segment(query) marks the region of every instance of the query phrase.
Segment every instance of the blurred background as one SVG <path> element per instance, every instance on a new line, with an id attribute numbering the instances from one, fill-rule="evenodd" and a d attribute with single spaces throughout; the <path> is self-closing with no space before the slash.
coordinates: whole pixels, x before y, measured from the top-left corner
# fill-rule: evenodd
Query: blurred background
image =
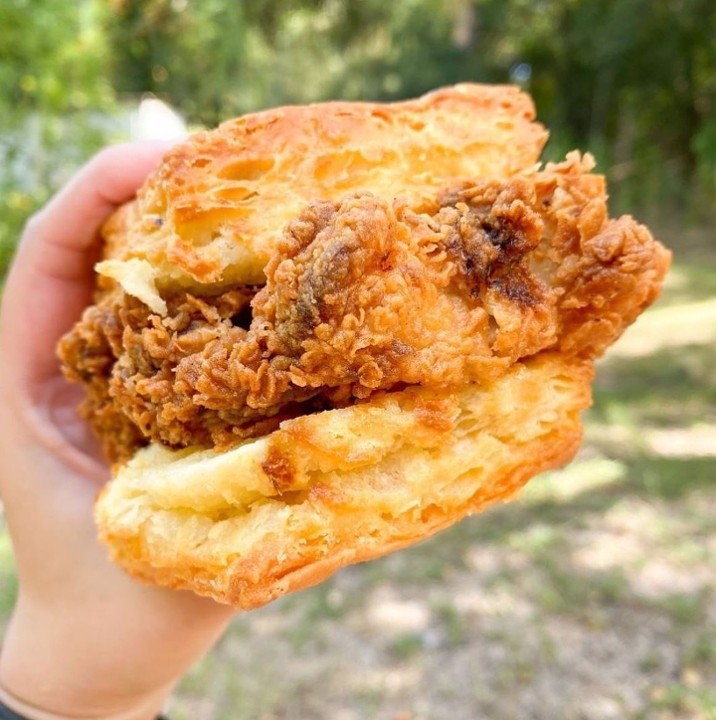
<path id="1" fill-rule="evenodd" d="M 534 95 L 539 118 L 552 130 L 545 158 L 558 159 L 575 146 L 592 152 L 609 180 L 612 213 L 630 212 L 646 222 L 676 254 L 662 300 L 628 332 L 600 367 L 584 448 L 572 466 L 534 481 L 518 501 L 475 518 L 411 550 L 343 572 L 321 586 L 239 618 L 213 653 L 183 682 L 171 713 L 176 720 L 431 720 L 527 720 L 714 720 L 716 716 L 716 152 L 716 4 L 711 0 L 212 0 L 0 0 L 0 284 L 25 221 L 83 161 L 104 144 L 126 139 L 156 121 L 169 133 L 210 126 L 235 115 L 281 104 L 336 99 L 395 100 L 458 81 L 516 83 Z M 0 536 L 0 625 L 13 607 L 15 584 L 8 538 Z"/>

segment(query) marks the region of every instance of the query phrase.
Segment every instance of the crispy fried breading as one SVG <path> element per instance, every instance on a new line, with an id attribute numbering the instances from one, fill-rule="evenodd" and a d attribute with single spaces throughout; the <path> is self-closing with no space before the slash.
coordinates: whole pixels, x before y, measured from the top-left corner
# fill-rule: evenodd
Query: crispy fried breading
<path id="1" fill-rule="evenodd" d="M 632 218 L 608 219 L 602 179 L 589 174 L 590 164 L 575 154 L 562 164 L 506 181 L 476 181 L 440 192 L 429 211 L 416 212 L 405 200 L 386 201 L 367 192 L 350 195 L 341 201 L 312 203 L 289 225 L 265 269 L 267 284 L 252 297 L 250 326 L 245 310 L 255 288 L 238 289 L 202 299 L 185 293 L 166 298 L 169 314 L 165 320 L 135 299 L 114 295 L 86 313 L 82 323 L 62 342 L 61 353 L 72 378 L 88 382 L 91 392 L 84 409 L 115 459 L 128 459 L 142 437 L 176 447 L 199 445 L 225 447 L 242 437 L 266 434 L 286 418 L 324 408 L 344 407 L 383 391 L 411 385 L 440 388 L 492 383 L 518 361 L 549 349 L 585 359 L 600 355 L 656 296 L 668 263 L 668 253 Z M 117 436 L 107 419 L 129 419 L 141 434 L 126 429 Z"/>

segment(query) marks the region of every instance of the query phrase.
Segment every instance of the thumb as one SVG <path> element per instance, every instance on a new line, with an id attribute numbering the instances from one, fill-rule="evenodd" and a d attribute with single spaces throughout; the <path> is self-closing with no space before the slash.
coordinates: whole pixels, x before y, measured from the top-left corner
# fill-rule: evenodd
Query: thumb
<path id="1" fill-rule="evenodd" d="M 58 195 L 27 224 L 7 280 L 0 312 L 0 358 L 3 381 L 17 383 L 26 388 L 28 383 L 41 382 L 57 374 L 58 364 L 55 355 L 55 345 L 90 301 L 94 285 L 92 269 L 99 252 L 97 239 L 101 225 L 115 208 L 131 198 L 171 144 L 159 142 L 144 142 L 118 145 L 105 149 L 84 166 Z"/>

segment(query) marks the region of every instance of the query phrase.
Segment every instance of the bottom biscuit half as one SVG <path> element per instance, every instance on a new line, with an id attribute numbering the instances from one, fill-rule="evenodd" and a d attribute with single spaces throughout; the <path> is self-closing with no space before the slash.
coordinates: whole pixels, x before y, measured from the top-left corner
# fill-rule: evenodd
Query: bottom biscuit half
<path id="1" fill-rule="evenodd" d="M 376 558 L 416 542 L 496 502 L 508 499 L 536 474 L 570 461 L 582 440 L 580 414 L 591 402 L 592 363 L 567 362 L 558 355 L 544 354 L 517 365 L 492 385 L 440 391 L 416 387 L 379 396 L 364 404 L 314 414 L 284 422 L 279 430 L 221 453 L 204 449 L 170 450 L 155 444 L 138 452 L 130 462 L 120 468 L 97 502 L 96 516 L 102 541 L 109 546 L 112 558 L 136 578 L 175 588 L 186 589 L 244 609 L 256 608 L 284 594 L 316 584 L 343 566 Z"/>

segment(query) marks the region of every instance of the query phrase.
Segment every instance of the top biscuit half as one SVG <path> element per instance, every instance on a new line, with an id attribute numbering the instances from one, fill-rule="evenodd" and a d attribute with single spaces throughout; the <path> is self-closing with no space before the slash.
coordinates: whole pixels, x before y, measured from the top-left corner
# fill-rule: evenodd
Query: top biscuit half
<path id="1" fill-rule="evenodd" d="M 212 131 L 199 133 L 169 152 L 139 193 L 137 199 L 119 209 L 104 226 L 105 262 L 99 266 L 100 273 L 117 281 L 159 313 L 164 308 L 160 293 L 186 289 L 211 291 L 234 284 L 263 284 L 264 268 L 285 227 L 309 201 L 337 199 L 363 188 L 386 200 L 402 197 L 417 210 L 450 181 L 477 177 L 507 179 L 536 165 L 547 138 L 546 129 L 534 121 L 535 111 L 531 98 L 515 87 L 463 84 L 433 92 L 420 98 L 393 104 L 332 102 L 301 107 L 283 107 L 229 121 Z"/>

